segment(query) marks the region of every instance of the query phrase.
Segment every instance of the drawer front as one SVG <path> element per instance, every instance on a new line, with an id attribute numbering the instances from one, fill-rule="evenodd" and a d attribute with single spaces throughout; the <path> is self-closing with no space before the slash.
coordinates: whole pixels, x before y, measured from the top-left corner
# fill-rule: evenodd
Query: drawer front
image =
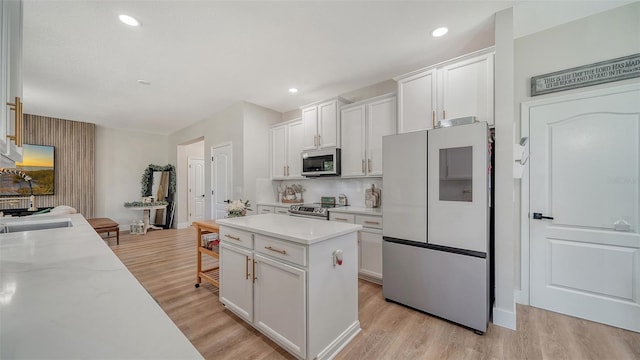
<path id="1" fill-rule="evenodd" d="M 358 215 L 357 217 L 356 215 L 355 223 L 363 226 L 364 227 L 381 229 L 382 227 L 382 217 L 380 216 L 370 216 Z"/>
<path id="2" fill-rule="evenodd" d="M 274 213 L 274 208 L 273 206 L 269 206 L 259 205 L 257 211 L 258 209 L 258 214 L 265 214 Z"/>
<path id="3" fill-rule="evenodd" d="M 255 234 L 255 251 L 269 256 L 275 258 L 287 261 L 302 266 L 307 266 L 307 246 L 302 245 L 277 239 L 262 235 Z"/>
<path id="4" fill-rule="evenodd" d="M 275 214 L 284 215 L 289 215 L 289 207 L 274 207 Z"/>
<path id="5" fill-rule="evenodd" d="M 355 223 L 355 215 L 351 214 L 338 213 L 330 212 L 330 216 L 329 220 L 332 221 L 342 222 L 349 223 Z"/>
<path id="6" fill-rule="evenodd" d="M 245 231 L 231 228 L 223 226 L 220 226 L 219 231 L 219 237 L 220 241 L 226 242 L 233 245 L 247 247 L 245 248 L 253 249 L 253 238 L 252 233 Z"/>

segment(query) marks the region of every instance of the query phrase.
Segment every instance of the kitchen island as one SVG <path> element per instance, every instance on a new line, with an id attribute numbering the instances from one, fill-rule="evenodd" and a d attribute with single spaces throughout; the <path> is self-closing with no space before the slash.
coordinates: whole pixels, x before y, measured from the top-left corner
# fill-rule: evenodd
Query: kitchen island
<path id="1" fill-rule="evenodd" d="M 39 223 L 43 229 L 0 233 L 0 359 L 64 358 L 89 359 L 93 358 L 130 359 L 202 359 L 200 354 L 88 223 L 80 214 L 65 215 L 34 216 L 20 219 L 0 218 L 1 229 L 19 229 L 18 223 L 26 224 L 22 229 L 37 228 Z"/>
<path id="2" fill-rule="evenodd" d="M 358 316 L 358 275 L 357 232 L 363 226 L 270 214 L 218 220 L 220 241 L 220 300 L 228 309 L 260 331 L 290 353 L 301 359 L 331 359 L 360 331 Z"/>

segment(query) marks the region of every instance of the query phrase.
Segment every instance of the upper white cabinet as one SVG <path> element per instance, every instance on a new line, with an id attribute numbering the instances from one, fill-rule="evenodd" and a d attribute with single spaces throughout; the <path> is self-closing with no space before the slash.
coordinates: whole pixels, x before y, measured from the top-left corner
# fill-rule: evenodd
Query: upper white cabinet
<path id="1" fill-rule="evenodd" d="M 341 155 L 342 177 L 382 176 L 382 138 L 386 135 L 394 134 L 396 129 L 397 100 L 395 95 L 385 95 L 347 106 L 341 108 L 341 135 L 343 139 Z"/>
<path id="2" fill-rule="evenodd" d="M 494 122 L 494 52 L 485 49 L 480 54 L 476 53 L 466 56 L 429 68 L 411 73 L 395 78 L 398 84 L 398 133 L 403 133 L 434 128 L 439 120 L 470 116 L 476 116 L 478 121 L 485 121 L 491 126 Z"/>
<path id="3" fill-rule="evenodd" d="M 0 131 L 0 166 L 7 167 L 14 167 L 16 161 L 22 161 L 22 37 L 22 26 L 23 10 L 22 1 L 14 0 L 1 0 L 0 13 L 1 24 L 0 49 L 0 72 L 2 80 L 0 84 L 0 108 L 1 112 Z"/>
<path id="4" fill-rule="evenodd" d="M 277 125 L 271 128 L 271 175 L 273 179 L 279 179 L 296 178 L 301 176 L 301 158 L 303 134 L 303 121 L 300 119 Z"/>
<path id="5" fill-rule="evenodd" d="M 302 108 L 303 135 L 302 142 L 302 150 L 319 149 L 334 147 L 340 147 L 340 119 L 339 110 L 341 106 L 349 102 L 341 98 L 337 98 L 331 100 L 306 106 Z"/>

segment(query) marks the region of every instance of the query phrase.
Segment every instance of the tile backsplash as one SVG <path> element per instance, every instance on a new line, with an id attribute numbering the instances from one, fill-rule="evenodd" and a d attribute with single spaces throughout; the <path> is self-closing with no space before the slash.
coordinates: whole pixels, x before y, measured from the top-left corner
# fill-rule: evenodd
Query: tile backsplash
<path id="1" fill-rule="evenodd" d="M 320 202 L 321 197 L 327 196 L 336 198 L 337 203 L 339 194 L 347 195 L 349 205 L 360 207 L 365 207 L 365 191 L 373 184 L 377 188 L 382 188 L 382 178 L 357 178 L 351 179 L 331 177 L 323 177 L 319 178 L 311 178 L 292 180 L 282 180 L 256 179 L 256 199 L 258 203 L 263 202 L 278 202 L 278 186 L 289 186 L 295 184 L 299 184 L 304 188 L 303 197 L 305 203 L 311 203 Z"/>

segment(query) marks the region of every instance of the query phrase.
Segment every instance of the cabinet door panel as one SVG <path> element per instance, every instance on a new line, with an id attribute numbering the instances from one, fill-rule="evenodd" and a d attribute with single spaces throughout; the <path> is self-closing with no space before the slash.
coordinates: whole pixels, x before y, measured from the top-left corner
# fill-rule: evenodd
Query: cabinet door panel
<path id="1" fill-rule="evenodd" d="M 304 126 L 302 121 L 299 121 L 289 124 L 288 131 L 288 169 L 287 173 L 288 177 L 300 177 L 302 165 L 301 154 L 303 150 Z"/>
<path id="2" fill-rule="evenodd" d="M 219 291 L 220 301 L 230 310 L 240 317 L 249 322 L 253 322 L 253 294 L 252 271 L 252 252 L 222 243 L 220 245 L 220 287 Z"/>
<path id="3" fill-rule="evenodd" d="M 271 129 L 271 141 L 272 151 L 271 174 L 274 179 L 284 178 L 286 175 L 286 170 L 287 160 L 286 156 L 287 152 L 287 126 L 280 126 Z"/>
<path id="4" fill-rule="evenodd" d="M 345 140 L 341 149 L 341 173 L 342 177 L 358 177 L 365 176 L 366 172 L 365 153 L 365 107 L 363 105 L 346 109 L 341 111 L 341 128 L 342 136 Z"/>
<path id="5" fill-rule="evenodd" d="M 340 124 L 337 109 L 337 101 L 334 100 L 318 105 L 318 120 L 319 148 L 340 147 Z"/>
<path id="6" fill-rule="evenodd" d="M 302 142 L 303 150 L 308 150 L 316 148 L 316 141 L 318 129 L 318 114 L 317 107 L 316 106 L 308 108 L 302 110 L 303 132 L 303 137 Z"/>
<path id="7" fill-rule="evenodd" d="M 382 236 L 381 231 L 374 231 L 362 230 L 359 232 L 360 242 L 360 267 L 359 272 L 362 274 L 373 277 L 378 279 L 382 279 Z"/>
<path id="8" fill-rule="evenodd" d="M 368 119 L 367 128 L 367 144 L 366 148 L 367 172 L 369 176 L 382 176 L 382 138 L 387 135 L 394 134 L 396 126 L 396 96 L 390 98 L 377 101 L 367 105 L 367 115 Z"/>
<path id="9" fill-rule="evenodd" d="M 287 265 L 256 254 L 256 282 L 254 286 L 255 294 L 255 320 L 254 325 L 290 352 L 303 358 L 306 356 L 306 271 Z"/>
<path id="10" fill-rule="evenodd" d="M 442 93 L 440 105 L 441 110 L 438 114 L 438 119 L 447 118 L 453 118 L 469 116 L 477 116 L 478 121 L 487 121 L 491 126 L 493 123 L 493 53 L 480 56 L 465 60 L 446 66 L 439 70 L 439 74 L 442 85 Z"/>
<path id="11" fill-rule="evenodd" d="M 398 115 L 398 133 L 402 133 L 433 128 L 433 116 L 436 110 L 436 73 L 434 69 L 413 76 L 409 78 L 398 81 L 398 104 L 399 108 Z"/>

